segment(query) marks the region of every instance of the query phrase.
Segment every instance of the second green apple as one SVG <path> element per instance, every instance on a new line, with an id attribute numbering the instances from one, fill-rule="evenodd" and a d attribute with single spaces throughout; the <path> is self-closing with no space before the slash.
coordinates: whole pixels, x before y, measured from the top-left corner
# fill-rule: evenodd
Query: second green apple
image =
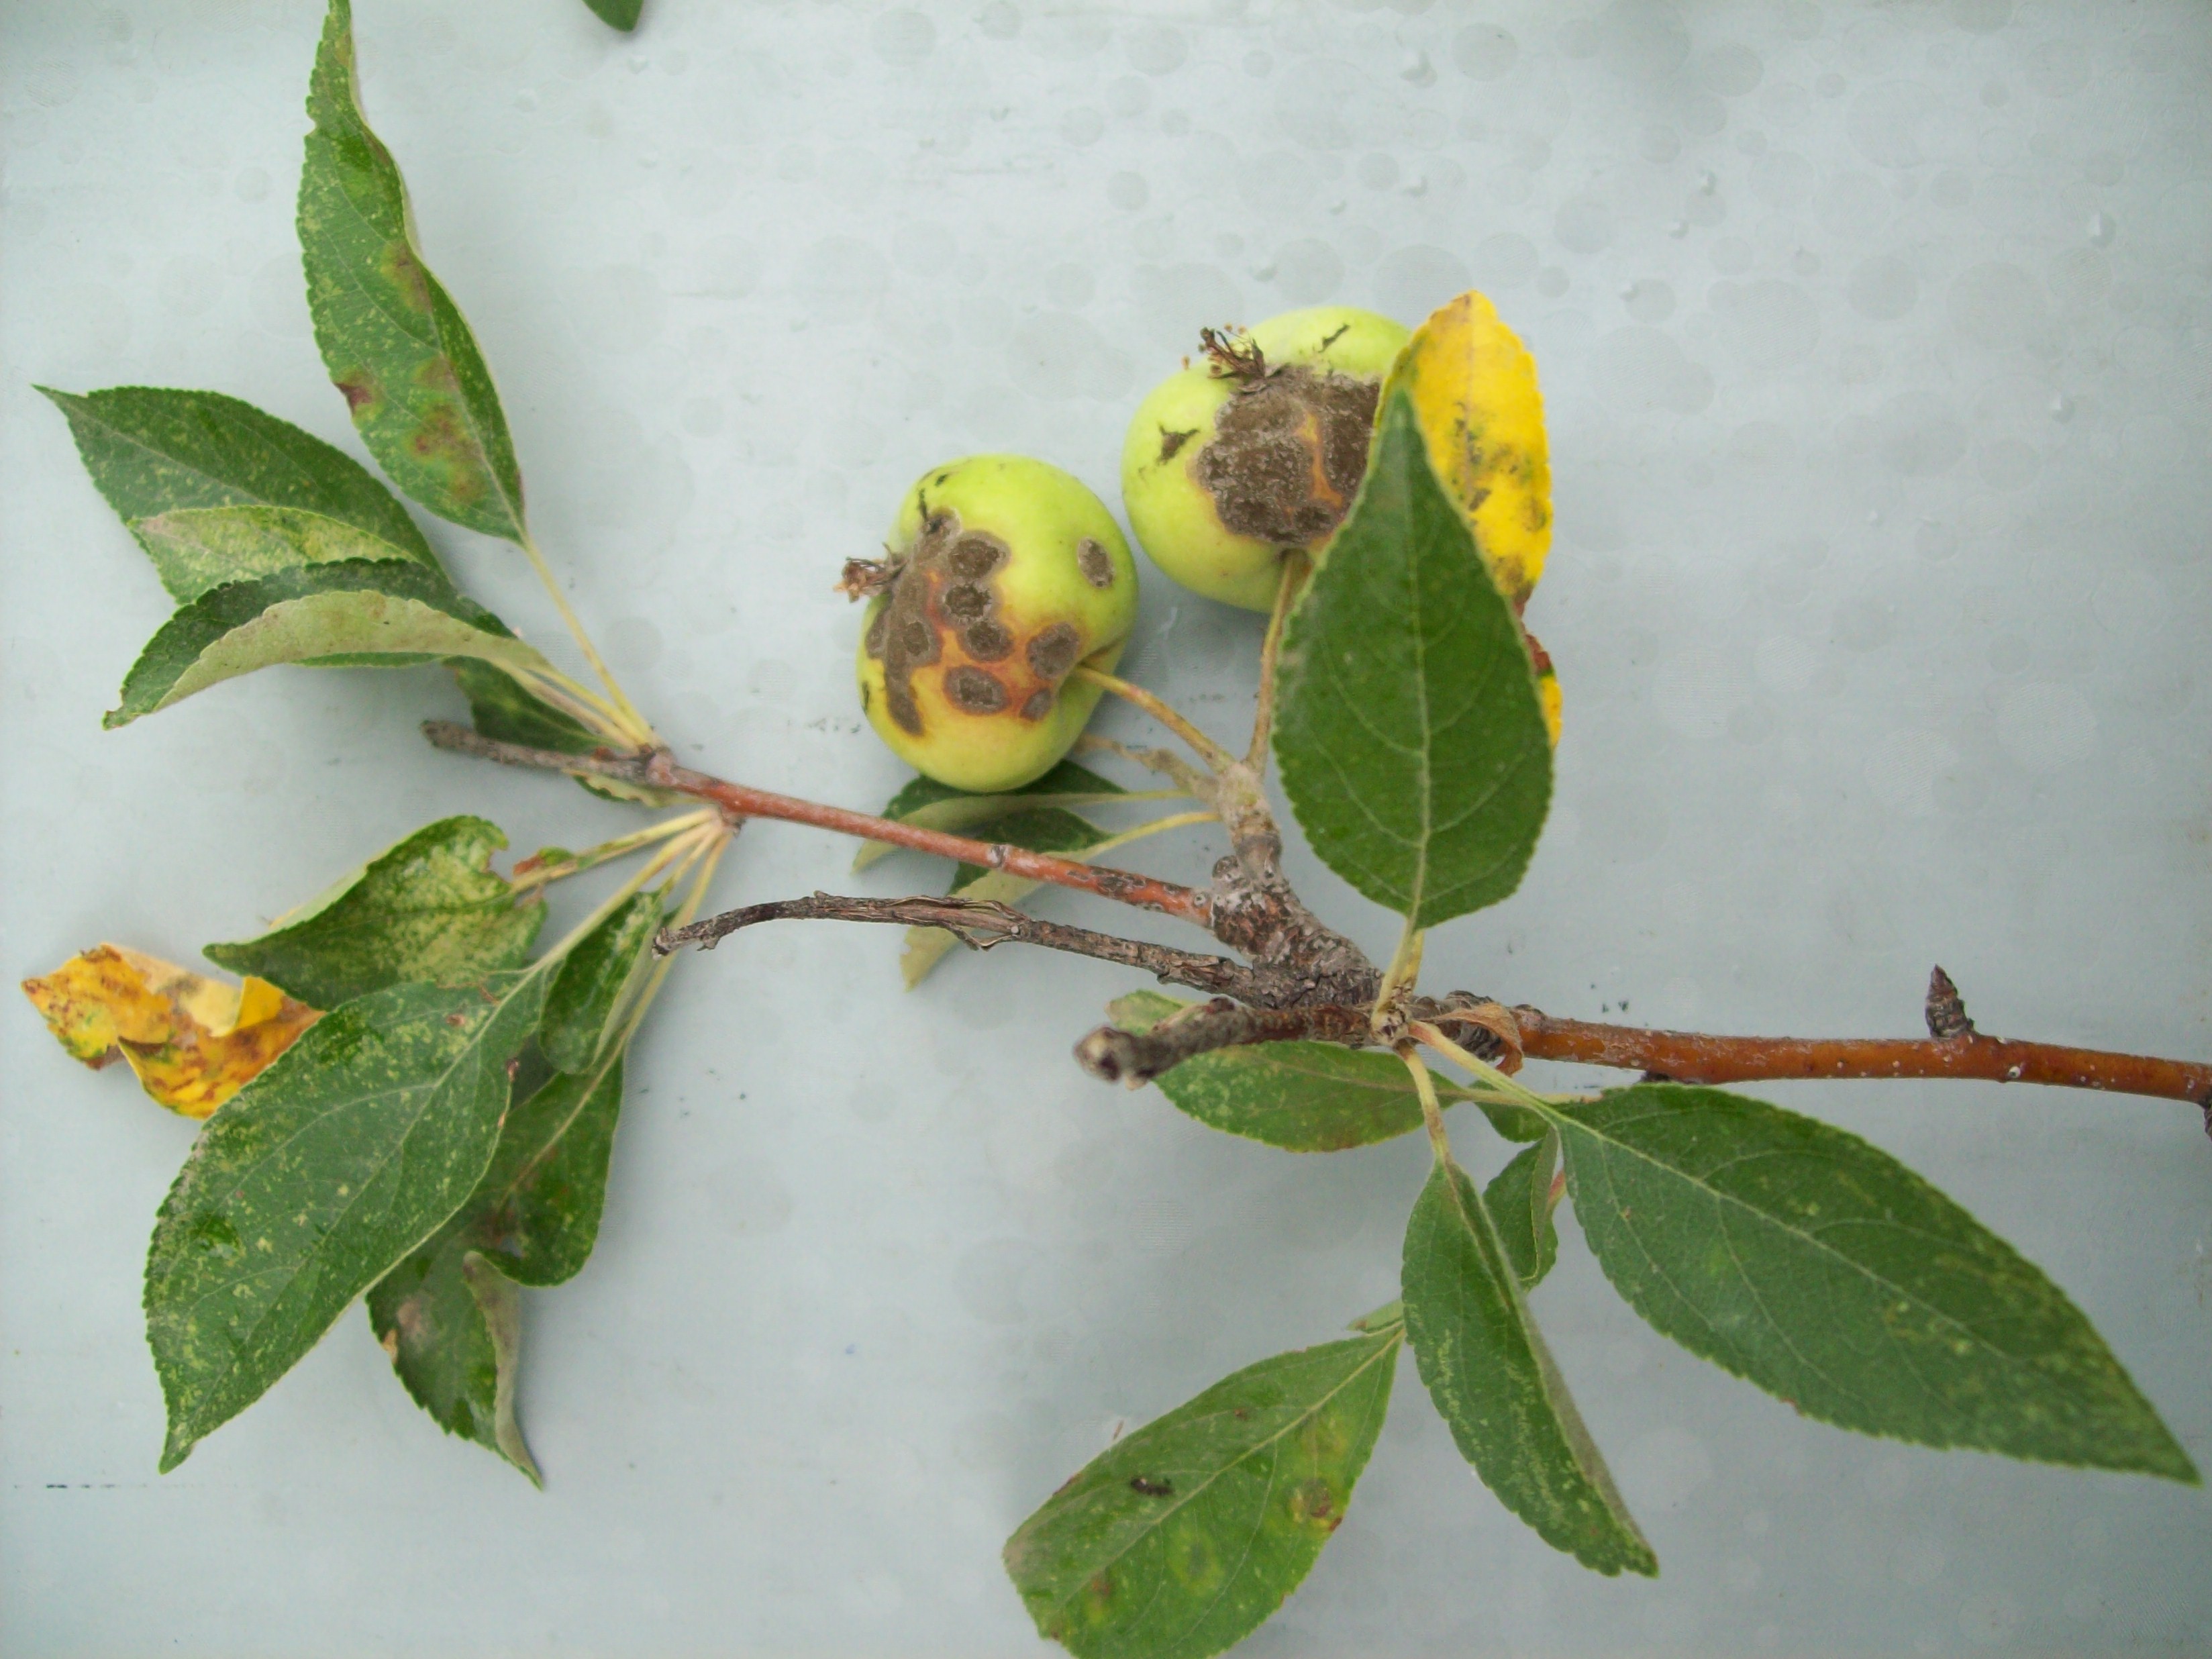
<path id="1" fill-rule="evenodd" d="M 1410 335 L 1404 326 L 1376 313 L 1327 306 L 1285 313 L 1219 342 L 1219 348 L 1158 386 L 1138 409 L 1126 436 L 1121 471 L 1125 507 L 1138 540 L 1164 574 L 1200 594 L 1265 613 L 1273 606 L 1285 552 L 1318 550 L 1340 524 L 1364 477 L 1381 382 Z"/>

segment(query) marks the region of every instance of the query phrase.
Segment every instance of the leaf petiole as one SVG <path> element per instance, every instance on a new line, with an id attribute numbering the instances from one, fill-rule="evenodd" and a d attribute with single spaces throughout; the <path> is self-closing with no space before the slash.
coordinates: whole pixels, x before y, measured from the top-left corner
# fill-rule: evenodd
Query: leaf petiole
<path id="1" fill-rule="evenodd" d="M 1110 836 L 1075 856 L 1084 862 L 1091 862 L 1099 855 L 1158 833 L 1207 823 L 1218 822 L 1218 815 L 1212 811 L 1198 811 L 1169 815 L 1148 821 Z"/>
<path id="2" fill-rule="evenodd" d="M 1183 740 L 1216 774 L 1237 763 L 1232 755 L 1163 699 L 1137 685 L 1083 664 L 1074 671 L 1074 677 L 1093 684 L 1134 705 Z"/>
<path id="3" fill-rule="evenodd" d="M 690 886 L 670 926 L 680 928 L 694 920 L 701 908 L 720 861 L 733 838 L 730 833 L 720 833 L 710 842 L 702 837 L 690 858 L 672 879 L 672 884 L 695 871 Z M 656 963 L 615 1040 L 609 1047 L 610 1052 L 618 1054 L 625 1049 L 658 994 L 673 965 L 674 956 L 663 956 Z"/>
<path id="4" fill-rule="evenodd" d="M 653 728 L 635 707 L 608 666 L 558 586 L 542 552 L 526 528 L 521 531 L 518 544 L 523 549 L 578 647 L 613 701 L 609 711 L 617 718 L 622 734 L 641 747 L 657 747 L 659 741 Z"/>
<path id="5" fill-rule="evenodd" d="M 1264 771 L 1272 732 L 1281 637 L 1290 612 L 1312 571 L 1310 557 L 1302 551 L 1295 551 L 1285 558 L 1275 602 L 1263 641 L 1253 734 L 1246 763 L 1256 772 Z"/>
<path id="6" fill-rule="evenodd" d="M 1413 1022 L 1409 1028 L 1413 1038 L 1469 1071 L 1493 1090 L 1515 1103 L 1550 1116 L 1554 1103 L 1525 1087 L 1505 1073 L 1455 1042 L 1434 1025 L 1425 1021 Z"/>
<path id="7" fill-rule="evenodd" d="M 1437 1164 L 1448 1166 L 1451 1161 L 1450 1148 L 1438 1097 L 1426 1065 L 1419 1058 L 1415 1043 L 1409 1042 L 1400 1045 L 1395 1052 L 1411 1073 L 1422 1109 L 1424 1123 Z"/>
<path id="8" fill-rule="evenodd" d="M 567 955 L 614 911 L 679 859 L 692 860 L 712 838 L 726 836 L 720 823 L 706 823 L 667 841 L 655 855 L 629 877 L 580 922 L 532 964 L 533 969 L 546 967 Z"/>
<path id="9" fill-rule="evenodd" d="M 703 808 L 682 814 L 544 865 L 534 862 L 538 854 L 519 861 L 509 880 L 519 890 L 530 890 L 571 877 L 669 837 L 696 829 L 717 817 L 713 809 Z"/>

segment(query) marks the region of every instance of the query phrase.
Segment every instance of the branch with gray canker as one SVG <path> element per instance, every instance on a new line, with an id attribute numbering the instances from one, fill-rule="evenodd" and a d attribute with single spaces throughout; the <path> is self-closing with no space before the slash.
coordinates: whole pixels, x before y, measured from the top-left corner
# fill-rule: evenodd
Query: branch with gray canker
<path id="1" fill-rule="evenodd" d="M 769 817 L 909 848 L 1114 899 L 1193 922 L 1251 958 L 1250 965 L 1036 920 L 1016 909 L 953 898 L 798 900 L 729 914 L 757 921 L 810 916 L 945 927 L 975 948 L 1020 942 L 1127 964 L 1172 982 L 1300 1018 L 1266 1023 L 1249 1041 L 1345 1040 L 1352 1012 L 1369 1021 L 1381 975 L 1356 945 L 1315 920 L 1279 873 L 1280 841 L 1252 773 L 1215 780 L 1215 800 L 1239 850 L 1217 864 L 1207 892 L 1004 844 L 988 843 L 732 784 L 682 767 L 664 750 L 576 755 L 499 742 L 450 722 L 429 721 L 422 730 L 435 746 L 505 763 L 665 789 L 715 805 L 732 820 Z M 1509 1070 L 1517 1055 L 1640 1072 L 1657 1080 L 1712 1085 L 1790 1079 L 1961 1079 L 2063 1086 L 2187 1101 L 2201 1108 L 2212 1135 L 2212 1065 L 1987 1036 L 1973 1028 L 1954 985 L 1938 970 L 1924 1005 L 1932 1037 L 1812 1039 L 1719 1036 L 1651 1030 L 1565 1018 L 1461 993 L 1441 1000 L 1415 999 L 1409 1011 L 1484 1060 Z"/>
<path id="2" fill-rule="evenodd" d="M 816 893 L 809 896 L 741 907 L 679 928 L 665 929 L 654 943 L 661 956 L 688 945 L 708 950 L 731 933 L 766 922 L 781 921 L 838 921 L 943 928 L 971 949 L 981 951 L 1007 944 L 1022 944 L 1104 960 L 1152 973 L 1158 980 L 1267 1006 L 1293 993 L 1297 982 L 1279 973 L 1230 960 L 1043 920 L 1001 902 L 952 896 L 874 898 Z"/>

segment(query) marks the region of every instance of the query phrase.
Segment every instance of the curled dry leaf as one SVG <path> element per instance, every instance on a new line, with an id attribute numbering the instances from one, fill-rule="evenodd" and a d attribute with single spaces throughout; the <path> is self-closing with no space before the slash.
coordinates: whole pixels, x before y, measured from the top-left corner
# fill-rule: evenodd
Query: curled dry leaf
<path id="1" fill-rule="evenodd" d="M 104 943 L 68 961 L 49 975 L 25 980 L 21 988 L 64 1047 L 76 1059 L 96 1069 L 124 1058 L 154 1100 L 184 1116 L 204 1119 L 284 1052 L 320 1015 L 320 1012 L 288 996 L 267 981 L 248 975 L 240 986 L 200 975 L 125 947 Z"/>

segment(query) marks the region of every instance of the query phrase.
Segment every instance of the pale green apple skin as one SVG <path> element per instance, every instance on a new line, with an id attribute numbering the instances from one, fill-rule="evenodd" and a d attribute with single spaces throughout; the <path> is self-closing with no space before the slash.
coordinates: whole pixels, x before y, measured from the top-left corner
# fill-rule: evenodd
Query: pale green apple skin
<path id="1" fill-rule="evenodd" d="M 1237 383 L 1200 361 L 1164 380 L 1141 403 L 1127 431 L 1121 471 L 1124 505 L 1137 539 L 1161 570 L 1181 585 L 1206 596 L 1263 613 L 1273 609 L 1285 544 L 1237 533 L 1223 524 L 1215 500 L 1193 471 L 1222 410 L 1237 393 Z M 1253 327 L 1249 333 L 1271 365 L 1302 365 L 1379 384 L 1410 336 L 1407 329 L 1389 318 L 1352 307 L 1320 307 L 1285 313 Z"/>
<path id="2" fill-rule="evenodd" d="M 1101 689 L 1072 676 L 1078 663 L 1110 671 L 1119 659 L 1136 617 L 1139 579 L 1128 546 L 1105 505 L 1075 477 L 1043 462 L 1016 455 L 976 455 L 931 469 L 908 490 L 895 517 L 886 545 L 904 564 L 893 591 L 870 600 L 856 661 L 861 702 L 872 727 L 894 752 L 923 775 L 959 789 L 989 793 L 1018 787 L 1046 772 L 1066 755 L 1095 708 Z M 908 647 L 927 638 L 924 650 L 904 652 L 888 639 L 893 628 L 906 628 Z M 892 681 L 902 665 L 907 697 L 902 702 Z M 994 538 L 1003 552 L 992 556 L 978 538 Z"/>

